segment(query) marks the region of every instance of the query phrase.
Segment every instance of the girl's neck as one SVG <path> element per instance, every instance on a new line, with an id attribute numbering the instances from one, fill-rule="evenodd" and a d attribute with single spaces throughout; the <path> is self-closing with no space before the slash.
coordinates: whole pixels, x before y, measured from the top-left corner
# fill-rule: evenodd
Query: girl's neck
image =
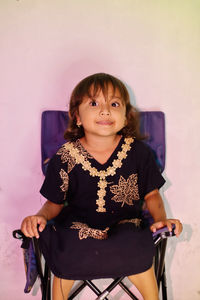
<path id="1" fill-rule="evenodd" d="M 80 139 L 80 141 L 84 148 L 92 155 L 95 160 L 101 164 L 105 164 L 111 156 L 112 154 L 115 150 L 118 145 L 121 138 L 120 134 L 115 136 L 111 137 L 93 138 L 89 138 L 86 136 Z"/>
<path id="2" fill-rule="evenodd" d="M 88 136 L 85 136 L 82 138 L 80 140 L 82 144 L 86 149 L 87 150 L 89 149 L 93 151 L 98 152 L 106 151 L 106 149 L 115 149 L 119 142 L 121 138 L 121 135 L 116 135 L 112 136 L 104 137 Z"/>

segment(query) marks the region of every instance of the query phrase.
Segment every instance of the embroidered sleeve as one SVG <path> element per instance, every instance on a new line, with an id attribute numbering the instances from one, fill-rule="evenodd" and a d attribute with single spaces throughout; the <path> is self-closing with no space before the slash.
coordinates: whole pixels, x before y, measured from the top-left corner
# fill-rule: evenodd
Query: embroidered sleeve
<path id="1" fill-rule="evenodd" d="M 64 171 L 66 170 L 61 169 L 59 173 L 61 178 L 63 182 L 61 186 L 60 187 L 63 192 L 65 192 L 64 199 L 65 201 L 66 197 L 66 194 L 68 190 L 69 181 L 69 177 L 67 173 L 67 172 Z"/>
<path id="2" fill-rule="evenodd" d="M 58 150 L 57 155 L 60 155 L 61 160 L 63 164 L 67 163 L 68 168 L 68 172 L 72 172 L 71 171 L 74 167 L 76 163 L 76 160 L 70 155 L 68 150 L 66 149 L 64 145 Z"/>
<path id="3" fill-rule="evenodd" d="M 62 163 L 67 163 L 68 169 L 68 173 L 70 173 L 76 164 L 76 158 L 71 154 L 69 149 L 77 149 L 78 153 L 82 155 L 85 159 L 92 158 L 94 158 L 84 149 L 79 140 L 77 140 L 77 141 L 64 144 L 57 152 L 57 155 L 60 155 Z"/>
<path id="4" fill-rule="evenodd" d="M 51 160 L 50 160 L 48 165 L 46 174 L 45 179 L 42 186 L 40 190 L 40 193 L 48 200 L 57 204 L 64 204 L 65 200 L 66 200 L 66 196 L 68 189 L 69 181 L 69 177 L 67 171 L 60 167 L 62 166 L 62 165 L 60 161 L 60 157 L 56 155 L 54 155 Z"/>

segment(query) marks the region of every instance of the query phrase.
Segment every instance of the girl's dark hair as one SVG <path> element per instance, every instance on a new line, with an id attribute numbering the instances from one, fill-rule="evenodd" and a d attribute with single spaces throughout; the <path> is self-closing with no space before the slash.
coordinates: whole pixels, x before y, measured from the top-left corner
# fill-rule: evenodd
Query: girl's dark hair
<path id="1" fill-rule="evenodd" d="M 121 134 L 125 137 L 133 137 L 137 139 L 143 139 L 143 137 L 140 133 L 139 118 L 139 114 L 135 107 L 131 105 L 128 91 L 124 84 L 120 80 L 113 76 L 108 74 L 102 73 L 98 73 L 87 77 L 78 83 L 72 92 L 70 100 L 69 111 L 69 121 L 68 126 L 64 134 L 64 138 L 68 140 L 75 140 L 84 136 L 84 131 L 82 126 L 78 127 L 76 117 L 78 113 L 78 109 L 83 100 L 84 96 L 93 97 L 97 95 L 100 89 L 102 91 L 105 97 L 106 97 L 108 89 L 108 85 L 112 85 L 114 94 L 117 88 L 123 100 L 126 107 L 126 126 L 119 131 L 118 134 Z M 91 86 L 92 88 L 92 96 L 91 93 Z"/>

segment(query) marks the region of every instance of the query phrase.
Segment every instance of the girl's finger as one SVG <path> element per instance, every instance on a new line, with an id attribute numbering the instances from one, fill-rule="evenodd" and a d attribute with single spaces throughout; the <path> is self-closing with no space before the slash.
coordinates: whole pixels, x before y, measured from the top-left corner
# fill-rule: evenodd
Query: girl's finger
<path id="1" fill-rule="evenodd" d="M 166 224 L 168 228 L 168 229 L 171 233 L 172 229 L 172 220 L 170 219 L 168 220 L 167 220 Z"/>
<path id="2" fill-rule="evenodd" d="M 46 224 L 42 223 L 39 227 L 39 232 L 42 232 L 46 226 Z"/>
<path id="3" fill-rule="evenodd" d="M 40 222 L 37 223 L 40 224 L 39 227 L 39 231 L 42 232 L 46 226 L 46 222 L 47 224 L 46 220 L 41 219 Z"/>
<path id="4" fill-rule="evenodd" d="M 175 231 L 174 231 L 177 237 L 178 237 L 182 230 L 182 226 L 181 222 L 177 219 L 170 219 L 171 224 L 174 224 L 175 226 Z"/>
<path id="5" fill-rule="evenodd" d="M 31 224 L 31 220 L 32 219 L 28 218 L 26 220 L 26 231 L 27 235 L 25 235 L 31 238 L 33 235 L 33 233 Z"/>
<path id="6" fill-rule="evenodd" d="M 154 232 L 156 231 L 156 227 L 153 225 L 151 225 L 150 228 L 151 231 Z"/>
<path id="7" fill-rule="evenodd" d="M 174 225 L 176 225 L 175 232 L 176 236 L 178 237 L 180 234 L 182 230 L 182 225 L 180 221 L 178 220 L 176 220 L 176 224 Z"/>
<path id="8" fill-rule="evenodd" d="M 152 230 L 150 231 L 156 232 L 156 230 L 161 228 L 165 225 L 163 221 L 158 221 L 160 222 L 157 222 L 151 225 L 150 229 Z"/>
<path id="9" fill-rule="evenodd" d="M 27 230 L 31 238 L 32 237 L 34 236 L 34 233 L 32 225 L 32 217 L 30 217 L 27 221 Z"/>
<path id="10" fill-rule="evenodd" d="M 32 220 L 32 225 L 31 223 L 32 227 L 33 236 L 35 236 L 37 238 L 39 238 L 39 234 L 37 229 L 38 221 L 37 217 L 33 217 Z"/>
<path id="11" fill-rule="evenodd" d="M 26 237 L 30 237 L 31 239 L 31 236 L 28 229 L 27 228 L 27 224 L 28 220 L 24 220 L 22 223 L 21 228 L 21 230 Z"/>

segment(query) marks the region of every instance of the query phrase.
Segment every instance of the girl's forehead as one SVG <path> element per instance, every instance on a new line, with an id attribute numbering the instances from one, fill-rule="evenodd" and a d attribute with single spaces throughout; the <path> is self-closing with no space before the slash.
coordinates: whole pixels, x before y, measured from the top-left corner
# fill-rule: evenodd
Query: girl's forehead
<path id="1" fill-rule="evenodd" d="M 105 98 L 105 99 L 115 97 L 122 99 L 121 93 L 120 92 L 118 88 L 113 86 L 112 84 L 108 84 L 108 85 L 101 87 L 102 86 L 97 86 L 91 85 L 88 91 L 86 96 L 92 97 L 95 98 L 101 95 L 102 93 Z"/>

